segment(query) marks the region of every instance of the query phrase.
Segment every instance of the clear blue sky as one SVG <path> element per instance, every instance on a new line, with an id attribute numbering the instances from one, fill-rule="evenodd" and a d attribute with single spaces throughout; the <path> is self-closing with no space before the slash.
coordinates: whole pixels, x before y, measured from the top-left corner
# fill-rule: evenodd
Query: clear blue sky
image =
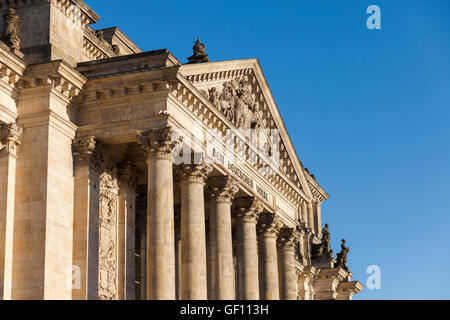
<path id="1" fill-rule="evenodd" d="M 153 1 L 85 0 L 103 18 L 95 28 L 118 26 L 144 50 L 167 48 L 183 63 L 192 52 L 193 41 L 200 35 L 213 61 L 258 57 L 300 158 L 331 196 L 323 208 L 323 221 L 330 224 L 334 251 L 339 251 L 340 239 L 345 237 L 350 247 L 349 265 L 358 280 L 365 284 L 367 279 L 366 268 L 370 265 L 380 265 L 382 273 L 382 290 L 365 290 L 356 299 L 450 299 L 450 37 L 450 0 L 372 0 L 222 1 Z M 380 5 L 382 17 L 382 30 L 366 29 L 366 8 L 372 4 Z"/>

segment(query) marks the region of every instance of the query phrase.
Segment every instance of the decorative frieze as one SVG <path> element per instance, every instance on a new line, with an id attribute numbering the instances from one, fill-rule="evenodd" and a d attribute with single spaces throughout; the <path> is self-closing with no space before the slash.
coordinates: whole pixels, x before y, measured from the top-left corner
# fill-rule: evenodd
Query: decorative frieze
<path id="1" fill-rule="evenodd" d="M 19 140 L 24 130 L 15 123 L 10 123 L 12 124 L 0 125 L 0 153 L 8 153 L 12 155 L 16 155 L 16 150 L 18 145 L 21 145 Z"/>

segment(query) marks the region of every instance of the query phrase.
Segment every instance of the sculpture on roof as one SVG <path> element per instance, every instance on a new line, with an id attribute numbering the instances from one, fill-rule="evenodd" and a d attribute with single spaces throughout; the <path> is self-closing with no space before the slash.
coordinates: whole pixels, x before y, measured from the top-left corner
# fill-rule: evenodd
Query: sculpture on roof
<path id="1" fill-rule="evenodd" d="M 344 238 L 342 241 L 341 248 L 341 252 L 337 254 L 337 258 L 336 267 L 338 267 L 342 268 L 348 272 L 349 270 L 347 266 L 346 267 L 348 253 L 349 251 L 349 247 L 346 247 L 345 242 L 346 244 L 346 240 Z"/>
<path id="2" fill-rule="evenodd" d="M 13 49 L 15 49 L 19 50 L 20 48 L 20 39 L 18 35 L 19 17 L 17 13 L 13 8 L 9 8 L 7 12 L 4 16 L 5 31 L 2 37 L 2 40 L 9 46 Z"/>
<path id="3" fill-rule="evenodd" d="M 210 62 L 209 57 L 208 59 L 208 54 L 206 54 L 205 46 L 201 41 L 199 36 L 193 47 L 193 54 L 192 56 L 188 58 L 189 63 L 199 63 Z"/>

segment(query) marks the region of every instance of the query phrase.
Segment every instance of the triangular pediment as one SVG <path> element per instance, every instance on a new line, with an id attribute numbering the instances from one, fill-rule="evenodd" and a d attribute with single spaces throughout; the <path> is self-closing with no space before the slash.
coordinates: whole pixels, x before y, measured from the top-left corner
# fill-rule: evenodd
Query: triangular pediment
<path id="1" fill-rule="evenodd" d="M 257 59 L 240 60 L 194 64 L 183 65 L 180 69 L 181 74 L 238 129 L 245 130 L 258 126 L 269 135 L 272 129 L 279 132 L 279 168 L 283 175 L 305 196 L 310 199 L 316 198 L 311 189 L 311 180 L 298 157 L 280 114 L 262 70 Z"/>

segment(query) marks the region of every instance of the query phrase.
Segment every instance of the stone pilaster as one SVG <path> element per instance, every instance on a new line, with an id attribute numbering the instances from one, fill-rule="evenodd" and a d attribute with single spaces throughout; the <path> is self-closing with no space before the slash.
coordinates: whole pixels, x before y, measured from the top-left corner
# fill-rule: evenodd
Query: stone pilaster
<path id="1" fill-rule="evenodd" d="M 210 254 L 209 265 L 209 269 L 210 273 L 208 279 L 211 292 L 211 299 L 216 300 L 235 300 L 235 287 L 233 257 L 232 230 L 231 211 L 231 205 L 235 195 L 239 189 L 238 183 L 234 178 L 217 176 L 218 177 L 211 177 L 208 181 L 208 186 L 206 194 L 209 201 L 209 249 Z"/>
<path id="2" fill-rule="evenodd" d="M 75 277 L 72 289 L 72 299 L 77 300 L 98 300 L 98 284 L 99 252 L 98 248 L 99 242 L 99 198 L 100 194 L 99 159 L 95 154 L 96 145 L 95 136 L 76 138 L 73 143 L 74 169 L 74 198 L 73 249 L 73 272 Z"/>
<path id="3" fill-rule="evenodd" d="M 179 141 L 172 141 L 172 136 L 173 130 L 169 127 L 162 129 L 153 129 L 143 132 L 138 132 L 138 142 L 143 145 L 147 160 L 148 166 L 148 194 L 147 217 L 147 300 L 175 300 L 175 259 L 174 224 L 173 169 L 172 152 Z"/>
<path id="4" fill-rule="evenodd" d="M 263 209 L 262 203 L 254 197 L 244 197 L 240 198 L 237 198 L 233 205 L 237 220 L 237 236 L 238 270 L 238 284 L 239 300 L 259 300 L 259 289 L 258 262 L 257 236 L 256 227 L 259 215 Z"/>
<path id="5" fill-rule="evenodd" d="M 18 127 L 15 123 L 4 125 L 0 125 L 0 300 L 10 300 L 12 297 L 12 262 L 13 248 L 14 226 L 15 192 L 16 160 L 16 149 L 19 144 L 19 139 L 23 132 L 22 128 Z"/>
<path id="6" fill-rule="evenodd" d="M 211 166 L 206 164 L 190 165 L 183 164 L 176 170 L 180 180 L 181 196 L 181 299 L 186 300 L 207 300 L 207 276 L 206 253 L 205 222 L 204 186 L 208 175 L 212 170 Z"/>
<path id="7" fill-rule="evenodd" d="M 278 235 L 283 225 L 281 220 L 276 214 L 261 214 L 258 225 L 259 261 L 259 277 L 260 299 L 263 300 L 279 300 L 279 278 L 277 252 L 277 241 Z"/>
<path id="8" fill-rule="evenodd" d="M 137 179 L 135 167 L 129 162 L 122 164 L 119 168 L 119 249 L 118 253 L 119 267 L 119 279 L 118 292 L 119 300 L 135 300 L 135 291 L 134 287 L 135 277 L 135 224 L 136 197 Z"/>
<path id="9" fill-rule="evenodd" d="M 278 240 L 279 250 L 279 270 L 280 292 L 280 300 L 297 300 L 296 276 L 295 259 L 295 255 L 296 247 L 298 243 L 298 236 L 297 231 L 293 228 L 283 228 L 280 233 L 279 242 Z"/>

